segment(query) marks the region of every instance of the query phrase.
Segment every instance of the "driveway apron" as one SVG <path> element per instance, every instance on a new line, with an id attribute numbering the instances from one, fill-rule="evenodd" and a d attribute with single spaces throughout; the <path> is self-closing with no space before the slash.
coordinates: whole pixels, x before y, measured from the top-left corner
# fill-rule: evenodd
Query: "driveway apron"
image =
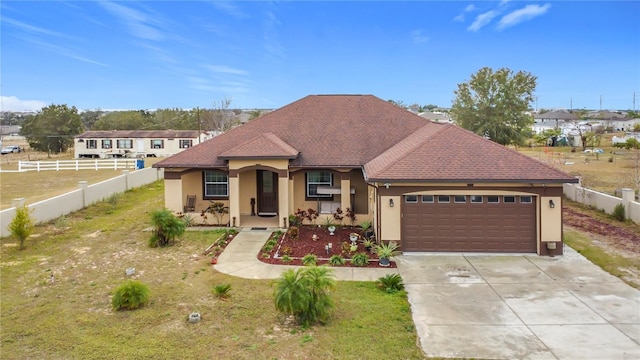
<path id="1" fill-rule="evenodd" d="M 534 255 L 404 255 L 397 257 L 398 269 L 405 282 L 413 317 L 422 348 L 429 357 L 501 359 L 640 359 L 640 292 L 594 265 L 566 246 L 564 256 L 551 258 Z"/>

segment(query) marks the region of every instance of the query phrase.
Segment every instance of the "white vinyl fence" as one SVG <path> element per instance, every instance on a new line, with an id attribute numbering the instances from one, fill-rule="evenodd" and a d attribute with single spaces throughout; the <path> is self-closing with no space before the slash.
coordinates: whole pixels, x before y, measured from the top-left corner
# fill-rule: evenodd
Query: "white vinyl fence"
<path id="1" fill-rule="evenodd" d="M 633 189 L 622 189 L 622 198 L 602 193 L 583 187 L 578 184 L 564 184 L 563 192 L 566 197 L 571 200 L 597 209 L 601 209 L 611 215 L 616 205 L 621 204 L 625 207 L 625 216 L 636 223 L 640 223 L 640 203 L 635 200 L 635 193 Z"/>
<path id="2" fill-rule="evenodd" d="M 83 170 L 90 170 L 111 169 L 115 170 L 124 169 L 139 169 L 144 167 L 142 159 L 121 159 L 115 158 L 113 159 L 99 159 L 91 160 L 87 159 L 65 160 L 39 161 L 19 161 L 18 166 L 18 171 L 40 171 Z"/>
<path id="3" fill-rule="evenodd" d="M 132 171 L 125 170 L 122 175 L 92 185 L 88 185 L 87 181 L 80 181 L 76 190 L 45 200 L 28 205 L 35 223 L 41 223 L 49 221 L 78 210 L 105 199 L 115 193 L 122 193 L 130 189 L 142 186 L 164 178 L 164 173 L 162 169 L 148 168 Z M 15 206 L 22 206 L 24 199 L 17 199 L 14 202 L 14 207 L 0 211 L 0 237 L 10 236 L 10 232 L 7 227 L 15 215 Z"/>

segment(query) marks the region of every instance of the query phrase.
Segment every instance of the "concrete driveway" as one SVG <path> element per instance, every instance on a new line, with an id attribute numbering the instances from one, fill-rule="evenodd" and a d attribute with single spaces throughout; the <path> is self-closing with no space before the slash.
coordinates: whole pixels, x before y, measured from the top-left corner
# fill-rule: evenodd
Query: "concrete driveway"
<path id="1" fill-rule="evenodd" d="M 405 282 L 413 317 L 422 347 L 428 356 L 494 359 L 640 359 L 640 292 L 602 270 L 566 246 L 564 256 L 552 258 L 526 255 L 404 255 L 397 257 L 398 268 Z"/>

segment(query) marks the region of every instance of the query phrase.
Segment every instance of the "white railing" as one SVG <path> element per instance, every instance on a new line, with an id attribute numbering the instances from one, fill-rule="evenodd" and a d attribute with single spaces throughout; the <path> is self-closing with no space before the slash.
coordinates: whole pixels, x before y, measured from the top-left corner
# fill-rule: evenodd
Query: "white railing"
<path id="1" fill-rule="evenodd" d="M 27 171 L 46 171 L 50 170 L 54 171 L 67 170 L 92 170 L 111 169 L 115 170 L 124 169 L 136 169 L 137 159 L 116 159 L 74 160 L 64 160 L 42 161 L 19 161 L 18 167 L 18 171 L 22 172 Z"/>

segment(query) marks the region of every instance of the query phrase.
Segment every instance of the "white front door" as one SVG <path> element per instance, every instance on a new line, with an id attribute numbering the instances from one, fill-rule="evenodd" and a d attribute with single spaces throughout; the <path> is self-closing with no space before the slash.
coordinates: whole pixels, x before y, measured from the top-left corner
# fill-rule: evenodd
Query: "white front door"
<path id="1" fill-rule="evenodd" d="M 145 151 L 144 143 L 144 139 L 137 139 L 137 152 L 139 152 L 140 153 Z"/>

